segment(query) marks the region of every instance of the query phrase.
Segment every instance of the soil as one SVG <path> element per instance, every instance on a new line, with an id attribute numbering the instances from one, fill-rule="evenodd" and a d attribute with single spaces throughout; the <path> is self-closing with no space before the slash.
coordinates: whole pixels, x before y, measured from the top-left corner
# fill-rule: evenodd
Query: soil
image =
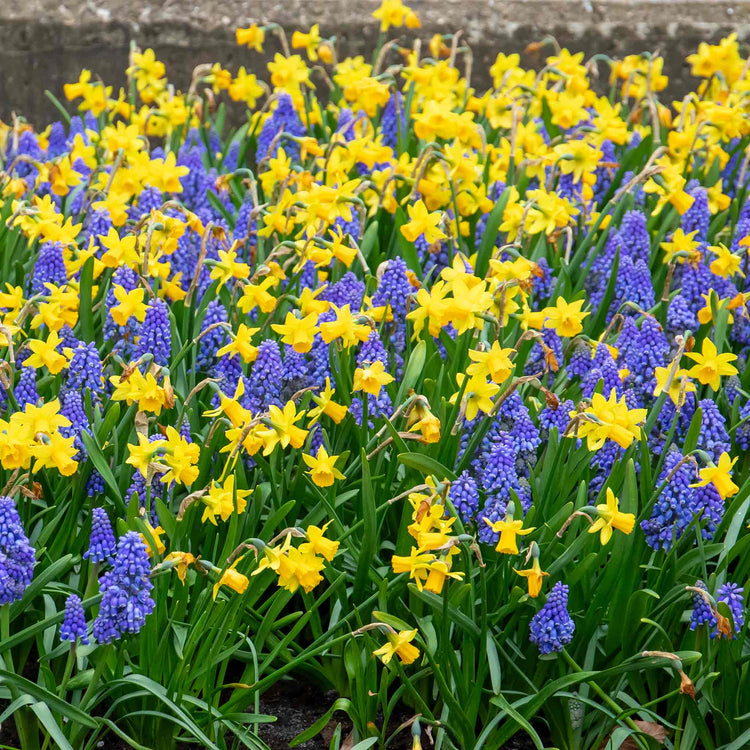
<path id="1" fill-rule="evenodd" d="M 295 680 L 288 680 L 276 684 L 261 697 L 260 713 L 278 717 L 276 722 L 259 725 L 259 735 L 271 750 L 289 750 L 291 740 L 316 722 L 330 707 L 337 698 L 336 692 L 330 691 L 321 693 L 320 689 L 308 683 Z M 348 737 L 352 726 L 346 714 L 338 712 L 318 736 L 297 746 L 301 750 L 328 750 L 332 738 L 338 724 L 342 725 L 341 739 Z M 11 718 L 0 727 L 0 748 L 19 748 L 19 741 L 14 722 Z M 531 750 L 535 746 L 524 734 L 520 733 L 504 746 L 503 750 Z M 108 734 L 98 745 L 103 750 L 129 750 L 130 746 Z M 389 750 L 411 750 L 412 745 L 410 733 L 406 730 L 389 745 Z M 393 718 L 391 732 L 412 715 L 404 706 Z M 422 742 L 423 750 L 430 750 L 433 746 L 424 732 Z M 191 744 L 177 750 L 193 750 L 196 746 Z M 0 702 L 0 712 L 6 707 L 6 702 Z"/>
<path id="2" fill-rule="evenodd" d="M 286 750 L 291 740 L 316 722 L 330 707 L 337 698 L 336 692 L 322 692 L 314 686 L 293 680 L 278 683 L 265 693 L 260 699 L 260 713 L 277 716 L 277 721 L 272 724 L 264 724 L 259 726 L 259 737 L 273 750 Z M 342 738 L 347 736 L 351 730 L 351 723 L 345 713 L 337 713 L 322 734 L 298 746 L 302 750 L 327 750 L 332 736 L 338 723 L 342 723 Z"/>
<path id="3" fill-rule="evenodd" d="M 177 88 L 186 89 L 194 65 L 219 60 L 232 71 L 241 65 L 267 79 L 265 63 L 279 48 L 278 40 L 268 35 L 265 57 L 235 46 L 234 29 L 252 22 L 275 21 L 289 32 L 318 22 L 324 35 L 337 34 L 341 55 L 370 54 L 377 39 L 377 22 L 370 17 L 379 0 L 257 0 L 251 4 L 244 0 L 2 0 L 0 8 L 0 117 L 6 119 L 16 110 L 40 127 L 58 115 L 44 93 L 45 88 L 61 98 L 63 83 L 77 79 L 81 68 L 88 68 L 116 87 L 123 85 L 130 43 L 153 47 Z M 535 0 L 411 0 L 423 23 L 419 35 L 425 44 L 434 33 L 461 30 L 473 53 L 473 85 L 488 85 L 488 69 L 498 51 L 521 53 L 524 66 L 538 67 L 550 51 L 548 46 L 533 52 L 525 51 L 528 45 L 552 34 L 569 49 L 615 56 L 658 49 L 664 54 L 673 94 L 680 97 L 692 82 L 684 58 L 702 41 L 714 41 L 731 31 L 737 31 L 741 42 L 750 40 L 750 3 L 743 0 Z M 401 34 L 404 44 L 411 44 L 413 31 Z"/>

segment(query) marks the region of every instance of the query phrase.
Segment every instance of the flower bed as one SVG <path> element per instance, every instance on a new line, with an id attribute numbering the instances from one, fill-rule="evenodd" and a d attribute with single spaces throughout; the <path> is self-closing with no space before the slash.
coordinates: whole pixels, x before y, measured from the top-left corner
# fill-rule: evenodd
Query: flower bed
<path id="1" fill-rule="evenodd" d="M 269 85 L 242 67 L 234 74 L 217 64 L 197 66 L 188 92 L 174 91 L 153 51 L 132 49 L 127 91 L 115 92 L 86 70 L 63 93 L 80 111 L 38 131 L 20 119 L 0 127 L 0 347 L 0 460 L 3 488 L 0 500 L 0 692 L 22 748 L 88 748 L 119 740 L 133 747 L 261 747 L 259 697 L 280 680 L 302 680 L 341 696 L 297 741 L 304 742 L 333 725 L 330 747 L 500 748 L 520 731 L 536 747 L 744 747 L 750 740 L 744 586 L 747 575 L 750 293 L 745 291 L 750 241 L 748 67 L 733 36 L 689 57 L 696 92 L 667 106 L 662 58 L 648 54 L 590 61 L 551 46 L 543 71 L 522 70 L 516 56 L 497 55 L 487 93 L 470 88 L 471 52 L 454 33 L 402 49 L 390 29 L 419 27 L 418 16 L 398 0 L 385 0 L 375 14 L 382 28 L 375 60 L 339 59 L 336 42 L 313 28 L 288 40 L 274 24 L 236 30 L 249 62 L 273 34 L 286 50 L 268 64 Z M 246 123 L 234 130 L 226 122 L 245 109 Z M 611 86 L 608 95 L 596 93 L 593 74 Z"/>

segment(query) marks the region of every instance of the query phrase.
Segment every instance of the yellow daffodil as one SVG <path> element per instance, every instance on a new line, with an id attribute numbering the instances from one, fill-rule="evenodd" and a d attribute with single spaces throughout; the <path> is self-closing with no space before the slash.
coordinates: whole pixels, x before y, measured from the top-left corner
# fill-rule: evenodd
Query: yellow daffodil
<path id="1" fill-rule="evenodd" d="M 588 533 L 595 533 L 600 532 L 600 541 L 603 546 L 608 543 L 615 528 L 627 535 L 632 532 L 635 524 L 635 515 L 631 513 L 624 513 L 619 510 L 619 500 L 614 494 L 612 490 L 608 487 L 606 493 L 606 504 L 598 504 L 596 507 L 599 516 L 595 522 L 588 528 Z"/>
<path id="2" fill-rule="evenodd" d="M 226 586 L 231 589 L 240 594 L 244 594 L 249 584 L 249 579 L 244 574 L 240 573 L 235 569 L 244 556 L 241 556 L 228 568 L 222 571 L 222 575 L 214 585 L 213 590 L 213 600 L 216 600 L 221 586 Z"/>
<path id="3" fill-rule="evenodd" d="M 580 421 L 578 428 L 578 437 L 586 438 L 588 450 L 597 450 L 602 447 L 607 439 L 612 440 L 623 448 L 629 447 L 633 440 L 640 440 L 640 425 L 646 419 L 647 409 L 628 409 L 624 394 L 618 401 L 614 387 L 607 399 L 601 393 L 595 393 L 592 397 L 591 405 L 582 413 L 586 419 Z M 572 411 L 568 413 L 573 419 L 578 416 L 576 412 Z"/>
<path id="4" fill-rule="evenodd" d="M 355 370 L 353 382 L 353 391 L 363 391 L 373 396 L 377 397 L 382 387 L 394 381 L 394 377 L 385 371 L 385 367 L 382 361 L 378 360 L 363 367 L 359 367 Z"/>
<path id="5" fill-rule="evenodd" d="M 286 316 L 284 324 L 272 324 L 272 327 L 275 332 L 281 335 L 282 342 L 291 346 L 297 353 L 304 353 L 311 350 L 315 334 L 319 331 L 317 323 L 318 315 L 313 313 L 303 317 L 298 317 L 292 312 L 288 312 Z"/>
<path id="6" fill-rule="evenodd" d="M 201 519 L 203 523 L 207 521 L 217 526 L 216 516 L 220 516 L 223 521 L 228 521 L 235 509 L 235 496 L 237 513 L 244 513 L 247 505 L 247 497 L 254 491 L 250 489 L 243 490 L 239 489 L 235 490 L 235 477 L 231 475 L 224 480 L 223 485 L 213 480 L 209 490 L 202 498 L 205 508 Z"/>
<path id="7" fill-rule="evenodd" d="M 722 376 L 731 376 L 737 374 L 737 369 L 730 363 L 737 359 L 736 355 L 729 353 L 719 354 L 715 345 L 710 339 L 705 338 L 702 343 L 702 349 L 701 353 L 693 351 L 685 354 L 696 363 L 688 372 L 690 376 L 697 379 L 701 384 L 708 385 L 715 391 L 719 389 Z"/>
<path id="8" fill-rule="evenodd" d="M 413 205 L 406 206 L 410 220 L 400 228 L 402 235 L 410 242 L 415 242 L 421 235 L 428 244 L 432 244 L 447 237 L 438 227 L 442 218 L 441 214 L 437 211 L 430 213 L 421 198 Z"/>
<path id="9" fill-rule="evenodd" d="M 579 300 L 569 303 L 561 297 L 558 297 L 554 306 L 546 307 L 544 311 L 546 318 L 545 327 L 554 329 L 560 337 L 572 337 L 578 335 L 583 330 L 582 321 L 591 313 L 582 311 L 585 300 Z"/>
<path id="10" fill-rule="evenodd" d="M 732 459 L 727 452 L 722 452 L 719 458 L 717 465 L 711 465 L 699 470 L 700 481 L 689 486 L 694 487 L 702 487 L 712 483 L 719 493 L 722 499 L 726 499 L 733 496 L 739 492 L 739 488 L 732 480 L 731 475 L 731 471 L 738 458 L 736 457 Z"/>
<path id="11" fill-rule="evenodd" d="M 516 536 L 524 536 L 533 532 L 536 527 L 531 527 L 524 529 L 522 520 L 514 520 L 512 512 L 506 512 L 505 518 L 492 523 L 485 517 L 485 521 L 490 527 L 494 533 L 499 533 L 500 537 L 496 546 L 496 551 L 503 554 L 518 554 L 519 551 Z"/>
<path id="12" fill-rule="evenodd" d="M 56 331 L 51 331 L 45 341 L 33 339 L 28 342 L 28 347 L 32 353 L 23 361 L 23 366 L 38 369 L 44 367 L 53 375 L 62 371 L 68 364 L 67 358 L 57 350 L 63 344 Z"/>
<path id="13" fill-rule="evenodd" d="M 419 649 L 411 643 L 417 635 L 417 629 L 407 631 L 394 632 L 388 633 L 388 643 L 373 651 L 373 655 L 380 657 L 384 664 L 388 664 L 396 654 L 403 664 L 411 664 L 419 657 L 420 653 Z"/>
<path id="14" fill-rule="evenodd" d="M 688 371 L 682 368 L 677 368 L 670 384 L 668 393 L 675 406 L 681 406 L 684 401 L 685 393 L 696 393 L 696 387 L 689 377 Z M 658 397 L 665 390 L 672 367 L 656 367 L 654 373 L 656 384 L 653 395 Z"/>
<path id="15" fill-rule="evenodd" d="M 513 370 L 513 364 L 510 356 L 515 353 L 513 348 L 502 348 L 496 340 L 488 351 L 468 350 L 469 358 L 473 361 L 466 371 L 469 376 L 490 377 L 493 382 L 500 384 L 507 379 Z"/>
<path id="16" fill-rule="evenodd" d="M 305 454 L 302 456 L 305 463 L 309 468 L 308 473 L 315 484 L 320 487 L 328 487 L 332 485 L 336 479 L 345 479 L 344 475 L 334 466 L 339 456 L 337 455 L 329 455 L 322 444 L 319 448 L 316 456 Z"/>
<path id="17" fill-rule="evenodd" d="M 309 551 L 320 555 L 330 563 L 336 554 L 341 542 L 325 538 L 325 533 L 331 523 L 329 520 L 322 528 L 312 525 L 307 527 L 305 534 L 307 541 L 300 545 L 299 549 L 302 553 Z"/>
<path id="18" fill-rule="evenodd" d="M 522 570 L 513 569 L 515 573 L 527 579 L 528 591 L 530 597 L 535 598 L 539 595 L 544 577 L 549 576 L 549 573 L 542 570 L 540 564 L 538 557 L 534 555 L 531 568 Z"/>

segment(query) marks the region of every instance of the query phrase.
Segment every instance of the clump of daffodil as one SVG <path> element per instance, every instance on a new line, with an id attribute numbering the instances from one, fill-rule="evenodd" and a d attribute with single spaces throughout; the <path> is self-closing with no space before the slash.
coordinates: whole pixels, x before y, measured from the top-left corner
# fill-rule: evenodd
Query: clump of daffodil
<path id="1" fill-rule="evenodd" d="M 281 545 L 267 545 L 259 540 L 251 540 L 263 555 L 256 569 L 252 572 L 252 576 L 258 575 L 266 570 L 272 570 L 278 577 L 277 585 L 293 593 L 300 587 L 306 592 L 310 592 L 323 581 L 322 571 L 326 561 L 332 560 L 338 549 L 339 543 L 328 539 L 324 536 L 328 524 L 321 528 L 312 525 L 305 531 L 294 529 L 287 530 Z M 291 543 L 294 537 L 306 537 L 307 541 L 296 547 Z"/>
<path id="2" fill-rule="evenodd" d="M 577 435 L 586 439 L 589 450 L 597 450 L 602 447 L 607 440 L 612 440 L 623 448 L 629 447 L 633 440 L 640 440 L 640 425 L 645 421 L 647 409 L 628 409 L 624 394 L 618 401 L 616 390 L 612 389 L 607 399 L 601 393 L 595 393 L 592 397 L 590 406 L 580 414 L 573 412 L 569 414 L 572 419 L 578 419 Z"/>
<path id="3" fill-rule="evenodd" d="M 412 521 L 408 528 L 408 532 L 416 541 L 408 555 L 394 555 L 390 560 L 394 573 L 408 573 L 418 588 L 438 594 L 442 592 L 446 580 L 450 578 L 460 580 L 464 574 L 452 570 L 452 558 L 459 553 L 458 544 L 461 540 L 450 532 L 457 518 L 446 516 L 446 509 L 441 492 L 447 491 L 447 486 L 443 482 L 436 486 L 433 479 L 428 478 L 427 489 L 436 489 L 429 496 L 421 492 L 409 493 L 408 499 L 413 508 Z"/>
<path id="4" fill-rule="evenodd" d="M 217 525 L 217 515 L 225 522 L 235 513 L 244 513 L 247 505 L 247 497 L 254 491 L 250 489 L 235 489 L 235 475 L 230 475 L 221 483 L 213 481 L 208 491 L 201 499 L 205 506 L 201 520 L 204 522 L 208 521 L 215 526 Z"/>
<path id="5" fill-rule="evenodd" d="M 115 387 L 110 399 L 115 401 L 124 400 L 129 406 L 137 402 L 139 411 L 151 412 L 157 417 L 165 406 L 171 406 L 170 385 L 168 377 L 164 376 L 161 385 L 151 367 L 144 376 L 139 369 L 131 367 L 120 376 L 110 376 L 110 383 Z"/>

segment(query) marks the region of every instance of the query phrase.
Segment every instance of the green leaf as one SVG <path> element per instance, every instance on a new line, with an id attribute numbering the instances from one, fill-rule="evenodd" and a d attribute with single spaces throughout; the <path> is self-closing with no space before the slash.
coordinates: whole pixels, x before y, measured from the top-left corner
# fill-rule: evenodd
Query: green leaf
<path id="1" fill-rule="evenodd" d="M 333 704 L 326 713 L 322 716 L 311 726 L 296 736 L 289 742 L 289 746 L 293 748 L 317 736 L 327 725 L 336 711 L 343 711 L 349 715 L 351 715 L 352 704 L 351 700 L 344 698 L 339 698 Z"/>
<path id="2" fill-rule="evenodd" d="M 510 188 L 506 188 L 501 195 L 487 218 L 483 236 L 477 254 L 475 269 L 475 275 L 481 278 L 485 276 L 489 267 L 489 261 L 494 250 L 504 212 L 510 193 Z"/>
<path id="3" fill-rule="evenodd" d="M 82 269 L 80 279 L 80 295 L 79 321 L 81 328 L 82 337 L 84 341 L 94 341 L 93 301 L 92 296 L 94 258 L 90 257 L 85 262 Z"/>
<path id="4" fill-rule="evenodd" d="M 212 207 L 219 211 L 223 218 L 231 225 L 234 220 L 234 216 L 230 213 L 217 194 L 211 191 L 207 191 L 206 196 Z"/>
<path id="5" fill-rule="evenodd" d="M 702 409 L 697 406 L 689 427 L 682 449 L 683 455 L 686 455 L 696 448 L 701 430 L 702 426 Z"/>
<path id="6" fill-rule="evenodd" d="M 439 481 L 447 478 L 451 481 L 455 481 L 457 475 L 435 459 L 423 454 L 412 452 L 402 453 L 397 456 L 398 461 L 404 465 L 417 470 L 426 476 L 431 475 L 435 475 Z"/>
<path id="7" fill-rule="evenodd" d="M 396 630 L 411 630 L 413 626 L 400 618 L 383 611 L 373 610 L 372 615 L 374 620 L 382 622 L 390 626 Z"/>
<path id="8" fill-rule="evenodd" d="M 6 684 L 22 694 L 28 695 L 43 703 L 52 710 L 71 721 L 92 729 L 97 727 L 96 720 L 80 709 L 70 704 L 33 682 L 25 678 L 8 671 L 0 669 L 0 684 Z"/>
<path id="9" fill-rule="evenodd" d="M 361 547 L 359 553 L 354 583 L 354 598 L 357 602 L 365 596 L 369 578 L 370 568 L 375 554 L 377 535 L 378 535 L 375 499 L 370 475 L 370 471 L 365 449 L 361 448 L 362 488 L 361 496 L 362 504 L 363 534 Z"/>
<path id="10" fill-rule="evenodd" d="M 514 702 L 514 706 L 526 720 L 531 720 L 547 702 L 559 692 L 575 685 L 595 680 L 600 681 L 611 677 L 615 677 L 627 672 L 670 667 L 673 662 L 665 657 L 651 657 L 645 658 L 638 655 L 626 660 L 616 667 L 600 671 L 583 671 L 569 674 L 548 683 L 534 695 L 528 695 Z M 516 731 L 515 726 L 502 728 L 494 739 L 498 747 L 508 741 Z M 683 661 L 683 665 L 692 663 L 703 656 L 698 652 L 677 652 L 676 655 Z M 490 699 L 490 703 L 499 705 L 497 696 Z"/>
<path id="11" fill-rule="evenodd" d="M 596 314 L 589 317 L 588 323 L 585 327 L 589 334 L 602 331 L 605 327 L 605 322 L 607 319 L 612 300 L 614 297 L 619 266 L 620 251 L 618 245 L 611 267 L 609 280 L 606 287 L 604 296 Z"/>
<path id="12" fill-rule="evenodd" d="M 56 747 L 60 750 L 73 750 L 72 746 L 68 741 L 53 716 L 48 706 L 42 702 L 32 703 L 30 707 L 51 738 L 56 743 Z"/>
<path id="13" fill-rule="evenodd" d="M 544 745 L 536 732 L 530 723 L 516 710 L 513 707 L 502 694 L 498 694 L 492 699 L 492 703 L 498 706 L 514 720 L 527 734 L 538 750 L 544 750 Z"/>
<path id="14" fill-rule="evenodd" d="M 45 96 L 49 99 L 58 111 L 63 119 L 68 126 L 71 121 L 71 117 L 66 108 L 52 92 L 48 90 L 44 91 Z"/>
<path id="15" fill-rule="evenodd" d="M 365 260 L 369 260 L 370 255 L 377 250 L 378 244 L 378 221 L 374 221 L 366 228 L 360 247 L 361 252 Z"/>
<path id="16" fill-rule="evenodd" d="M 721 746 L 718 750 L 746 750 L 746 748 L 750 746 L 750 728 L 744 732 L 732 742 Z"/>
<path id="17" fill-rule="evenodd" d="M 400 386 L 399 387 L 396 404 L 401 404 L 409 390 L 415 387 L 423 372 L 426 357 L 427 345 L 424 340 L 420 340 L 412 350 L 409 356 Z"/>
<path id="18" fill-rule="evenodd" d="M 271 537 L 275 531 L 293 508 L 297 505 L 295 500 L 289 500 L 281 506 L 273 513 L 267 519 L 260 533 L 261 538 Z"/>
<path id="19" fill-rule="evenodd" d="M 449 620 L 459 626 L 474 638 L 479 638 L 481 635 L 480 627 L 469 617 L 464 613 L 455 607 L 449 604 L 446 609 L 449 615 Z M 413 584 L 409 584 L 408 587 L 412 595 L 428 604 L 437 613 L 442 614 L 445 606 L 443 597 L 425 590 L 419 591 L 417 587 Z"/>
<path id="20" fill-rule="evenodd" d="M 493 693 L 499 696 L 502 682 L 501 676 L 502 672 L 500 662 L 495 642 L 489 629 L 486 635 L 486 651 Z"/>
<path id="21" fill-rule="evenodd" d="M 118 485 L 100 446 L 94 437 L 83 429 L 80 434 L 92 462 L 97 470 L 101 475 L 114 496 L 118 510 L 123 515 L 125 515 L 126 509 L 124 501 L 119 489 Z"/>
<path id="22" fill-rule="evenodd" d="M 704 750 L 715 750 L 715 744 L 711 732 L 707 726 L 705 718 L 702 713 L 697 702 L 691 697 L 687 696 L 683 696 L 683 704 L 687 709 L 688 713 L 702 743 Z"/>
<path id="23" fill-rule="evenodd" d="M 193 734 L 194 738 L 202 743 L 203 747 L 213 750 L 219 750 L 216 744 L 212 742 L 184 709 L 179 706 L 168 696 L 165 688 L 144 675 L 130 674 L 123 678 L 106 683 L 106 692 L 113 692 L 119 689 L 130 690 L 135 693 L 134 688 L 139 688 L 155 697 L 164 705 L 179 724 Z"/>

